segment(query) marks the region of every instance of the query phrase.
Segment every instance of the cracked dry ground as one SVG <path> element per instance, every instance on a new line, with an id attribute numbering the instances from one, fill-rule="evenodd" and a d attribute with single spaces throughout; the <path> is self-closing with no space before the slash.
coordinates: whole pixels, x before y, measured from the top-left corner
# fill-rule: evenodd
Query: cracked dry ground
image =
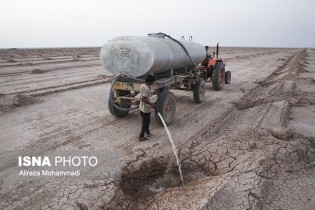
<path id="1" fill-rule="evenodd" d="M 138 171 L 127 171 L 122 178 L 121 191 L 116 196 L 106 207 L 132 209 L 315 209 L 315 106 L 314 68 L 311 74 L 304 68 L 309 64 L 308 57 L 314 55 L 314 51 L 303 50 L 294 55 L 282 66 L 243 97 L 221 117 L 204 129 L 199 135 L 180 146 L 179 151 L 186 182 L 183 187 L 175 186 L 168 179 L 178 179 L 178 175 L 175 167 L 170 169 L 169 160 L 175 161 L 171 154 L 163 159 L 156 159 L 142 166 Z M 157 193 L 148 193 L 147 188 L 154 188 Z M 160 188 L 162 184 L 166 189 Z M 164 177 L 158 176 L 164 173 Z M 171 178 L 169 174 L 174 174 Z"/>
<path id="2" fill-rule="evenodd" d="M 129 142 L 115 147 L 124 152 L 124 164 L 120 181 L 110 180 L 79 181 L 69 180 L 24 183 L 17 185 L 13 184 L 1 189 L 1 207 L 8 209 L 160 209 L 315 209 L 315 49 L 305 49 L 295 51 L 268 76 L 262 77 L 261 81 L 255 81 L 255 85 L 248 85 L 239 98 L 216 106 L 213 115 L 207 116 L 208 111 L 202 112 L 205 106 L 213 105 L 213 101 L 207 101 L 195 109 L 196 113 L 186 114 L 182 111 L 181 115 L 176 118 L 177 125 L 170 126 L 170 131 L 174 135 L 182 165 L 185 185 L 181 186 L 174 156 L 170 148 L 166 151 L 165 147 L 170 147 L 169 143 L 151 140 L 139 146 L 135 146 Z M 133 124 L 139 120 L 138 115 L 132 113 L 128 122 Z M 191 124 L 184 122 L 184 117 L 190 118 L 193 114 L 197 115 Z M 159 135 L 165 131 L 157 131 L 158 127 L 153 123 L 155 135 Z M 114 126 L 120 127 L 122 122 L 113 121 Z M 96 148 L 102 143 L 95 141 L 92 145 Z M 52 143 L 45 143 L 44 146 L 55 148 Z M 259 52 L 256 56 L 267 56 Z M 178 97 L 179 105 L 182 106 L 180 97 Z M 189 105 L 185 110 L 196 105 Z M 201 118 L 212 118 L 207 121 Z M 182 131 L 180 126 L 186 126 Z M 102 136 L 101 132 L 96 136 Z"/>

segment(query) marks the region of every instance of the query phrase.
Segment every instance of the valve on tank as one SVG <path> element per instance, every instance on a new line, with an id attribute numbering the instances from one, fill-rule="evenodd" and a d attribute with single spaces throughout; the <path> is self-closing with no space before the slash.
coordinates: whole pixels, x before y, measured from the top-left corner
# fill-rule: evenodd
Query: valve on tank
<path id="1" fill-rule="evenodd" d="M 161 33 L 151 33 L 147 35 L 150 37 L 163 38 L 165 38 L 165 34 L 160 32 Z"/>

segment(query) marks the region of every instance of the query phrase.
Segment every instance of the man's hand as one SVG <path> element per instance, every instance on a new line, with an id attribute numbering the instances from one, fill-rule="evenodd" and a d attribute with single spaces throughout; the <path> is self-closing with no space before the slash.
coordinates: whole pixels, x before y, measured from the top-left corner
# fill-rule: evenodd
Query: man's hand
<path id="1" fill-rule="evenodd" d="M 141 99 L 144 103 L 149 105 L 153 108 L 156 108 L 156 104 L 155 103 L 151 103 L 146 97 L 142 97 Z"/>

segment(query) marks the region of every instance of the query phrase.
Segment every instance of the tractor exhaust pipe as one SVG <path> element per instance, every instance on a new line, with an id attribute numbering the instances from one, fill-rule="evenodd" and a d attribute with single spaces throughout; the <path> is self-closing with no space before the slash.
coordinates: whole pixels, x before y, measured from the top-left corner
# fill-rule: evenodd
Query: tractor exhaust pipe
<path id="1" fill-rule="evenodd" d="M 219 43 L 217 43 L 216 50 L 216 56 L 218 60 L 219 50 Z"/>

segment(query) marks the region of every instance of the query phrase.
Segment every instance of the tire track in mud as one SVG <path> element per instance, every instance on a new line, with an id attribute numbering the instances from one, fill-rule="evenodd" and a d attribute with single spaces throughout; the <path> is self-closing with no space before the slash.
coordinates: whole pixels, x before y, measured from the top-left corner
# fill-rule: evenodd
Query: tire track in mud
<path id="1" fill-rule="evenodd" d="M 1 78 L 2 94 L 23 94 L 33 96 L 41 96 L 76 89 L 98 85 L 104 84 L 110 82 L 111 78 L 110 74 L 108 74 L 100 64 L 94 64 L 92 63 L 88 65 L 78 66 L 76 68 L 72 66 L 67 66 L 57 67 L 40 70 L 37 71 L 40 73 L 32 74 L 33 70 L 31 72 L 27 71 L 25 76 L 25 72 L 22 72 L 22 75 L 14 73 L 16 72 L 9 73 L 10 75 L 6 75 Z M 101 68 L 95 68 L 96 65 Z M 56 73 L 52 73 L 56 71 Z M 54 81 L 58 81 L 57 83 Z"/>
<path id="2" fill-rule="evenodd" d="M 38 60 L 30 60 L 20 61 L 16 60 L 13 62 L 9 64 L 8 63 L 2 64 L 0 65 L 0 69 L 3 68 L 13 68 L 27 66 L 32 66 L 36 65 L 37 66 L 46 65 L 59 64 L 73 62 L 86 62 L 95 60 L 99 60 L 99 58 L 78 58 L 72 57 L 74 58 L 70 58 L 59 60 L 54 60 L 53 58 L 47 59 L 43 59 L 47 61 L 38 62 Z M 18 72 L 21 73 L 23 72 Z"/>
<path id="3" fill-rule="evenodd" d="M 47 82 L 51 82 L 51 80 L 58 80 L 56 81 L 65 80 L 71 78 L 71 80 L 79 79 L 77 78 L 80 77 L 88 77 L 95 76 L 103 70 L 103 68 L 96 68 L 79 67 L 75 68 L 72 68 L 69 70 L 62 72 L 62 74 L 53 72 L 47 74 L 41 73 L 30 75 L 19 76 L 14 78 L 14 79 L 10 78 L 6 78 L 2 80 L 2 87 L 13 86 L 17 86 L 19 87 L 23 85 L 27 85 L 30 86 L 30 82 L 32 84 L 44 83 L 45 82 L 49 84 L 45 84 L 48 85 L 50 84 Z"/>
<path id="4" fill-rule="evenodd" d="M 29 105 L 43 102 L 43 100 L 39 98 L 42 96 L 59 93 L 72 90 L 101 85 L 108 83 L 111 83 L 113 77 L 104 75 L 100 75 L 96 77 L 92 76 L 96 79 L 90 79 L 86 78 L 85 80 L 76 82 L 72 82 L 70 83 L 51 86 L 46 87 L 36 88 L 25 90 L 27 88 L 22 88 L 22 92 L 17 89 L 12 93 L 8 94 L 0 94 L 0 112 L 10 112 L 16 108 Z"/>
<path id="5" fill-rule="evenodd" d="M 31 68 L 23 70 L 25 71 L 8 72 L 0 73 L 0 77 L 7 77 L 20 75 L 29 74 L 41 74 L 51 72 L 53 72 L 71 69 L 78 67 L 82 68 L 87 67 L 93 67 L 100 66 L 99 62 L 95 64 L 88 64 L 84 65 L 80 64 L 71 66 L 55 67 L 49 68 L 48 69 L 44 68 L 40 69 L 40 66 L 36 65 L 35 65 Z M 67 64 L 69 64 L 69 62 L 64 62 Z M 48 63 L 44 63 L 42 64 L 46 64 Z"/>
<path id="6" fill-rule="evenodd" d="M 280 52 L 286 51 L 290 51 L 292 49 L 288 49 L 284 50 L 285 49 L 279 50 L 275 50 L 271 51 L 267 49 L 265 49 L 269 51 L 265 52 L 255 52 L 247 53 L 242 55 L 238 55 L 234 57 L 230 57 L 223 60 L 226 61 L 228 61 L 236 59 L 238 60 L 243 59 L 249 59 L 258 57 L 266 55 L 276 54 Z"/>
<path id="7" fill-rule="evenodd" d="M 306 49 L 294 54 L 279 68 L 226 111 L 220 118 L 216 119 L 194 138 L 188 140 L 179 147 L 179 153 L 183 168 L 186 183 L 184 187 L 179 187 L 177 168 L 170 163 L 175 161 L 171 154 L 157 159 L 152 159 L 148 162 L 143 162 L 139 167 L 133 168 L 131 163 L 123 171 L 120 186 L 110 203 L 106 204 L 103 208 L 124 209 L 163 209 L 167 208 L 200 209 L 260 209 L 264 207 L 271 208 L 286 208 L 288 199 L 294 200 L 296 206 L 302 205 L 301 200 L 305 199 L 310 203 L 306 206 L 311 207 L 315 202 L 310 200 L 311 194 L 303 193 L 299 196 L 294 194 L 286 193 L 288 189 L 283 182 L 292 178 L 287 170 L 296 170 L 297 161 L 301 164 L 303 173 L 315 174 L 314 168 L 315 162 L 315 148 L 309 147 L 310 142 L 306 137 L 296 134 L 287 127 L 287 122 L 290 117 L 290 107 L 297 105 L 305 95 L 297 94 L 294 89 L 297 74 L 303 67 L 306 55 Z M 295 185 L 301 189 L 305 188 L 314 193 L 311 182 L 315 180 L 315 176 L 306 177 Z M 270 181 L 269 173 L 273 173 L 274 180 Z M 315 100 L 314 93 L 308 93 L 312 96 L 310 100 Z M 289 158 L 282 158 L 283 155 Z M 293 154 L 297 154 L 297 159 Z"/>
<path id="8" fill-rule="evenodd" d="M 76 130 L 72 130 L 67 127 L 67 122 L 56 122 L 52 128 L 49 123 L 46 127 L 42 127 L 42 133 L 37 137 L 35 141 L 33 141 L 27 145 L 17 149 L 26 150 L 30 150 L 30 149 L 38 151 L 52 151 L 69 146 L 79 149 L 88 149 L 92 146 L 87 142 L 82 140 L 88 134 L 110 125 L 118 125 L 117 119 L 113 118 L 110 113 L 106 113 L 102 118 L 96 117 L 89 119 L 88 125 L 85 121 L 76 126 Z M 113 120 L 109 120 L 106 124 L 104 123 L 105 119 L 109 119 L 110 117 Z M 74 122 L 70 120 L 70 123 Z"/>
<path id="9" fill-rule="evenodd" d="M 293 56 L 282 66 L 278 69 L 260 85 L 253 89 L 239 101 L 236 105 L 237 110 L 232 111 L 230 121 L 230 126 L 234 127 L 233 130 L 239 130 L 240 126 L 233 125 L 241 122 L 244 120 L 253 118 L 260 118 L 253 125 L 252 128 L 247 127 L 251 132 L 258 133 L 263 136 L 267 136 L 269 138 L 275 138 L 272 143 L 276 148 L 278 144 L 291 145 L 283 140 L 298 141 L 302 141 L 302 144 L 309 144 L 305 141 L 305 137 L 302 137 L 302 140 L 297 140 L 297 137 L 291 133 L 286 126 L 290 111 L 290 106 L 294 106 L 294 103 L 304 97 L 294 93 L 294 81 L 287 81 L 288 78 L 293 79 L 292 74 L 296 75 L 300 68 L 299 62 L 305 58 L 305 50 Z M 210 200 L 206 208 L 215 209 L 238 209 L 233 204 L 229 205 L 224 205 L 225 200 L 221 199 L 217 206 L 212 204 L 215 203 L 214 199 Z M 217 140 L 217 137 L 208 138 L 205 136 L 200 139 L 205 139 L 208 141 Z M 287 68 L 290 68 L 280 77 L 277 73 L 282 71 Z M 251 205 L 243 205 L 243 207 L 238 207 L 241 209 L 254 207 Z M 235 116 L 242 116 L 246 116 L 241 120 L 235 120 Z M 216 130 L 224 136 L 227 136 L 220 128 Z M 249 147 L 254 149 L 258 147 L 257 142 Z M 260 109 L 264 109 L 265 105 L 265 110 L 262 115 L 259 114 Z M 260 201 L 259 205 L 262 206 L 267 203 Z M 250 197 L 255 194 L 251 192 L 247 197 Z M 264 192 L 259 195 L 264 196 L 268 193 Z M 269 88 L 265 83 L 272 84 Z M 285 86 L 285 82 L 289 82 L 289 85 Z M 227 196 L 235 195 L 233 192 Z M 241 195 L 237 199 L 242 200 Z M 221 196 L 220 191 L 217 198 Z M 264 125 L 264 121 L 269 123 Z M 284 93 L 285 97 L 281 97 Z M 203 143 L 202 147 L 206 147 Z M 242 135 L 238 138 L 243 138 Z M 313 101 L 314 99 L 314 92 L 313 95 Z M 313 157 L 313 162 L 314 160 L 314 154 Z"/>
<path id="10" fill-rule="evenodd" d="M 24 94 L 32 96 L 43 96 L 51 94 L 58 93 L 66 91 L 78 89 L 86 87 L 88 87 L 105 84 L 106 83 L 110 83 L 111 81 L 111 77 L 108 77 L 104 79 L 98 79 L 88 80 L 80 82 L 71 83 L 62 85 L 54 86 L 26 91 L 23 91 L 15 93 L 16 94 Z"/>
<path id="11" fill-rule="evenodd" d="M 270 108 L 271 104 L 270 103 L 284 100 L 285 96 L 279 98 L 280 93 L 275 97 L 270 95 L 268 91 L 263 90 L 264 86 L 259 84 L 264 83 L 270 83 L 270 78 L 275 74 L 280 71 L 284 69 L 288 66 L 290 62 L 294 63 L 297 61 L 292 61 L 293 59 L 298 53 L 293 54 L 283 65 L 278 68 L 268 77 L 263 81 L 258 83 L 259 85 L 252 89 L 236 103 L 234 103 L 234 106 L 225 111 L 220 118 L 213 120 L 212 124 L 204 128 L 199 132 L 197 132 L 201 134 L 196 137 L 187 141 L 188 142 L 192 141 L 193 142 L 199 142 L 201 138 L 209 138 L 211 135 L 214 140 L 217 136 L 221 135 L 223 131 L 229 127 L 231 127 L 241 114 L 243 109 L 244 110 L 265 104 L 267 104 Z M 273 86 L 269 89 L 273 89 L 277 86 Z M 229 133 L 232 129 L 228 129 Z M 265 95 L 261 93 L 266 92 Z"/>
<path id="12" fill-rule="evenodd" d="M 243 108 L 240 102 L 243 98 L 225 111 L 222 116 L 214 120 L 212 124 L 206 126 L 199 132 L 200 128 L 193 127 L 194 131 L 198 131 L 197 135 L 180 145 L 179 149 L 184 168 L 185 186 L 179 187 L 179 179 L 173 155 L 170 153 L 164 156 L 143 161 L 142 157 L 149 156 L 146 149 L 140 149 L 134 162 L 129 162 L 123 172 L 121 182 L 113 183 L 104 183 L 104 181 L 88 183 L 63 182 L 57 183 L 31 183 L 33 193 L 29 193 L 29 185 L 19 186 L 17 193 L 11 193 L 1 196 L 8 196 L 11 203 L 5 207 L 12 208 L 22 207 L 26 209 L 45 208 L 118 209 L 239 209 L 284 208 L 269 197 L 268 193 L 276 198 L 280 197 L 277 192 L 286 195 L 284 191 L 292 191 L 292 187 L 276 191 L 288 183 L 277 183 L 277 176 L 281 174 L 297 174 L 296 161 L 307 164 L 301 166 L 301 172 L 311 175 L 310 166 L 313 157 L 312 148 L 306 149 L 311 139 L 306 141 L 304 137 L 287 130 L 286 124 L 290 114 L 290 106 L 304 106 L 312 101 L 310 92 L 308 99 L 298 98 L 294 91 L 294 76 L 290 79 L 268 84 L 261 83 L 247 95 L 248 102 L 256 105 Z M 79 147 L 82 142 L 78 135 L 72 135 L 61 123 L 44 136 L 29 146 L 40 145 L 40 149 L 51 150 L 72 144 Z M 292 101 L 276 99 L 285 93 L 291 97 Z M 271 125 L 268 120 L 270 113 L 279 112 L 281 113 L 276 113 Z M 269 96 L 262 103 L 253 101 L 259 100 L 260 95 Z M 107 123 L 121 125 L 119 121 L 114 118 Z M 286 62 L 288 67 L 295 62 L 292 55 L 291 61 Z M 284 130 L 269 128 L 275 124 Z M 305 205 L 311 206 L 312 202 L 305 199 Z M 278 168 L 279 161 L 283 163 L 284 168 Z M 290 175 L 288 180 L 294 183 L 294 177 Z M 311 189 L 305 188 L 309 194 L 314 194 Z M 185 94 L 184 100 L 190 98 L 189 94 Z M 208 100 L 208 104 L 200 105 L 201 108 L 212 103 Z M 96 126 L 106 126 L 100 121 Z M 50 141 L 61 137 L 60 141 Z M 14 200 L 18 198 L 24 199 L 20 201 Z M 17 194 L 24 195 L 19 198 Z M 44 194 L 41 189 L 45 189 Z"/>
<path id="13" fill-rule="evenodd" d="M 76 89 L 109 83 L 111 76 L 105 75 L 104 69 L 99 62 L 99 48 L 90 48 L 54 49 L 14 49 L 0 50 L 0 56 L 2 61 L 0 65 L 0 74 L 1 94 L 11 95 L 40 96 Z M 101 68 L 96 68 L 98 66 Z"/>

